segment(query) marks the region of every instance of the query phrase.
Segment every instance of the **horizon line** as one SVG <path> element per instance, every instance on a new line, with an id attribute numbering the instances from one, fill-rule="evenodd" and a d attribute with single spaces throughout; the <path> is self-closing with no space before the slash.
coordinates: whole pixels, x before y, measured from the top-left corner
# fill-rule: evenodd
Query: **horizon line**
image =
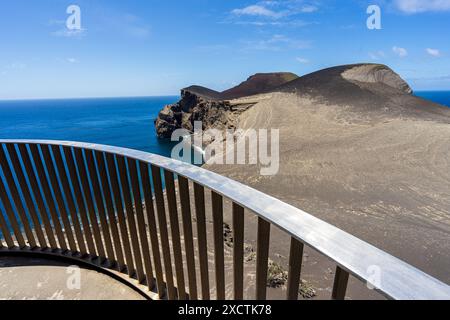
<path id="1" fill-rule="evenodd" d="M 147 98 L 170 97 L 179 97 L 181 94 L 163 94 L 159 95 L 141 95 L 133 96 L 135 95 L 126 96 L 128 95 L 120 96 L 95 96 L 73 97 L 58 97 L 42 98 L 38 97 L 28 98 L 0 98 L 0 102 L 21 101 L 42 101 L 65 100 L 76 100 L 99 99 L 115 99 L 138 98 Z M 413 90 L 413 94 L 416 92 L 450 92 L 450 89 L 420 89 L 416 90 Z"/>
<path id="2" fill-rule="evenodd" d="M 125 96 L 95 96 L 73 97 L 58 97 L 42 98 L 38 97 L 28 98 L 0 98 L 0 102 L 9 101 L 35 101 L 58 100 L 75 100 L 98 99 L 113 99 L 136 98 L 148 98 L 167 97 L 171 97 L 180 96 L 180 94 L 165 94 L 163 95 L 145 95 L 129 96 L 123 95 Z"/>

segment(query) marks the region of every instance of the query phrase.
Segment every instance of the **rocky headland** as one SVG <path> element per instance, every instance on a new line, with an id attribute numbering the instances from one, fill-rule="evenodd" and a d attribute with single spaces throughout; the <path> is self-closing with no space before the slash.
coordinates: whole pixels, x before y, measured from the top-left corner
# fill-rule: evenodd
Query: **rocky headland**
<path id="1" fill-rule="evenodd" d="M 219 92 L 200 86 L 191 86 L 181 90 L 181 98 L 179 102 L 174 104 L 165 106 L 155 122 L 158 137 L 163 138 L 170 138 L 174 130 L 179 129 L 186 129 L 193 132 L 193 125 L 195 121 L 201 121 L 203 124 L 203 129 L 214 128 L 232 128 L 237 117 L 244 111 L 255 104 L 251 102 L 240 103 L 238 99 L 244 97 L 271 91 L 284 84 L 298 78 L 298 76 L 292 73 L 280 73 L 255 74 L 239 85 L 223 92 Z"/>

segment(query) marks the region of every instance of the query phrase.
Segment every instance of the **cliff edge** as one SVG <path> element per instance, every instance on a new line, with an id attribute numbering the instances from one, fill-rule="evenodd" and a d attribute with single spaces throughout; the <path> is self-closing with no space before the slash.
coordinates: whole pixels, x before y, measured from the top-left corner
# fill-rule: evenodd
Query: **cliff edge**
<path id="1" fill-rule="evenodd" d="M 294 73 L 279 72 L 277 73 L 259 73 L 252 76 L 237 86 L 227 90 L 220 92 L 211 89 L 196 85 L 185 88 L 181 90 L 181 98 L 179 102 L 174 104 L 165 106 L 158 116 L 155 122 L 156 130 L 158 137 L 163 138 L 170 138 L 174 130 L 182 128 L 192 131 L 194 121 L 201 121 L 204 128 L 222 128 L 232 126 L 232 120 L 245 109 L 245 105 L 234 104 L 229 101 L 231 100 L 272 91 L 280 86 L 298 78 Z"/>

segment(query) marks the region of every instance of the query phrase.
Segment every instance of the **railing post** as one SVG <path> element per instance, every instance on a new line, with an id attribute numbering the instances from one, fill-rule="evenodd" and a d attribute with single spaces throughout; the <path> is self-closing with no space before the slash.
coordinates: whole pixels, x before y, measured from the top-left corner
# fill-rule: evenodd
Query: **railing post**
<path id="1" fill-rule="evenodd" d="M 28 178 L 34 198 L 37 204 L 41 219 L 41 224 L 43 222 L 46 233 L 48 241 L 51 249 L 57 249 L 57 245 L 54 233 L 47 212 L 39 187 L 37 180 L 37 177 L 34 172 L 32 164 L 32 160 L 29 155 L 27 148 L 25 144 L 19 144 L 18 148 L 20 152 L 20 155 L 24 164 L 26 174 Z"/>
<path id="2" fill-rule="evenodd" d="M 165 209 L 163 191 L 162 187 L 161 172 L 160 168 L 155 166 L 151 165 L 151 169 L 154 186 L 156 205 L 161 243 L 166 278 L 167 294 L 169 300 L 176 300 L 176 291 L 174 285 L 174 281 L 173 277 L 171 257 L 166 214 Z"/>
<path id="3" fill-rule="evenodd" d="M 95 256 L 97 253 L 95 246 L 90 224 L 87 215 L 87 210 L 84 203 L 80 183 L 77 174 L 75 160 L 73 156 L 72 149 L 69 147 L 64 147 L 63 149 L 66 162 L 69 172 L 70 180 L 74 191 L 76 202 L 78 209 L 78 214 L 80 218 L 82 225 L 84 235 L 86 240 L 88 251 L 87 253 L 92 256 Z"/>
<path id="4" fill-rule="evenodd" d="M 179 224 L 179 220 L 177 208 L 176 196 L 173 173 L 172 173 L 164 169 L 164 173 L 166 188 L 166 194 L 168 206 L 169 214 L 170 225 L 172 238 L 172 247 L 174 255 L 174 260 L 176 275 L 178 294 L 178 299 L 182 300 L 186 300 L 185 284 L 184 277 L 183 263 L 181 245 L 181 241 Z"/>
<path id="5" fill-rule="evenodd" d="M 141 246 L 139 242 L 138 234 L 136 224 L 134 211 L 130 193 L 131 192 L 128 177 L 128 171 L 126 167 L 125 160 L 124 156 L 118 156 L 117 161 L 119 172 L 120 181 L 122 190 L 122 194 L 124 201 L 125 206 L 126 218 L 127 223 L 130 234 L 129 235 L 131 239 L 131 247 L 135 264 L 136 270 L 136 276 L 139 283 L 143 282 L 145 277 L 143 269 L 143 265 L 141 251 Z"/>
<path id="6" fill-rule="evenodd" d="M 164 280 L 162 268 L 160 249 L 157 230 L 156 221 L 152 196 L 152 192 L 149 173 L 149 169 L 147 163 L 140 162 L 139 164 L 141 177 L 142 181 L 145 201 L 145 208 L 148 224 L 151 242 L 153 258 L 156 276 L 157 286 L 157 290 L 159 298 L 163 298 L 164 294 Z"/>
<path id="7" fill-rule="evenodd" d="M 336 269 L 336 273 L 335 275 L 333 288 L 332 297 L 333 300 L 344 300 L 347 288 L 349 276 L 349 273 L 338 266 Z"/>
<path id="8" fill-rule="evenodd" d="M 223 201 L 222 196 L 213 191 L 212 192 L 212 205 L 213 221 L 214 243 L 215 269 L 217 296 L 217 300 L 225 300 L 225 283 L 224 260 L 224 253 L 223 230 Z"/>
<path id="9" fill-rule="evenodd" d="M 192 220 L 190 202 L 189 183 L 187 179 L 181 176 L 178 176 L 179 192 L 181 207 L 183 224 L 183 228 L 185 247 L 185 253 L 187 262 L 187 266 L 189 287 L 189 299 L 196 300 L 198 295 L 197 292 L 197 285 L 195 265 L 195 257 L 193 239 Z"/>
<path id="10" fill-rule="evenodd" d="M 125 267 L 124 255 L 120 238 L 118 224 L 118 218 L 117 220 L 113 202 L 113 194 L 109 184 L 104 155 L 101 152 L 95 151 L 94 155 L 95 161 L 97 165 L 100 177 L 100 183 L 106 203 L 106 207 L 108 218 L 109 223 L 112 233 L 112 238 L 114 246 L 115 252 L 115 256 L 117 260 L 118 268 L 120 270 Z"/>
<path id="11" fill-rule="evenodd" d="M 233 237 L 234 235 L 233 244 L 233 256 L 234 296 L 234 300 L 243 300 L 243 285 L 244 261 L 243 256 L 244 252 L 244 208 L 234 203 L 233 204 Z"/>
<path id="12" fill-rule="evenodd" d="M 15 245 L 7 226 L 7 224 L 2 211 L 0 211 L 0 229 L 2 233 L 4 239 L 8 248 L 13 248 Z M 1 198 L 0 201 L 1 202 L 2 202 Z"/>
<path id="13" fill-rule="evenodd" d="M 124 208 L 120 191 L 119 182 L 117 171 L 117 167 L 114 155 L 110 153 L 106 154 L 107 166 L 108 174 L 109 174 L 112 191 L 114 198 L 115 207 L 119 226 L 125 259 L 128 275 L 131 277 L 134 271 L 134 264 L 131 249 L 130 238 L 127 226 L 124 212 Z"/>
<path id="14" fill-rule="evenodd" d="M 66 250 L 70 249 L 67 245 L 66 239 L 61 224 L 51 192 L 49 183 L 47 180 L 44 167 L 44 163 L 41 159 L 39 152 L 38 145 L 34 144 L 29 145 L 33 160 L 35 166 L 38 174 L 38 176 L 50 214 L 53 224 L 54 229 L 56 233 L 59 244 L 59 249 Z"/>
<path id="15" fill-rule="evenodd" d="M 0 157 L 1 167 L 3 167 L 3 173 L 6 179 L 8 187 L 10 191 L 13 201 L 15 207 L 17 211 L 19 220 L 21 221 L 23 227 L 28 241 L 31 248 L 36 247 L 36 242 L 32 230 L 32 226 L 30 226 L 24 207 L 20 198 L 20 195 L 17 188 L 12 175 L 12 171 L 6 159 L 2 146 L 0 145 L 1 152 L 0 153 Z"/>
<path id="16" fill-rule="evenodd" d="M 270 238 L 270 223 L 261 218 L 258 218 L 257 250 L 256 275 L 256 300 L 266 300 L 267 285 L 268 263 L 269 248 Z"/>
<path id="17" fill-rule="evenodd" d="M 288 282 L 287 289 L 287 300 L 298 300 L 300 280 L 302 261 L 304 245 L 300 242 L 294 238 L 291 238 L 290 252 L 289 261 Z"/>
<path id="18" fill-rule="evenodd" d="M 153 271 L 150 254 L 149 242 L 147 234 L 146 225 L 142 206 L 143 202 L 141 194 L 140 186 L 139 181 L 137 174 L 137 169 L 136 160 L 127 159 L 128 167 L 130 174 L 132 189 L 137 220 L 136 221 L 138 229 L 142 251 L 142 258 L 143 256 L 147 285 L 151 291 L 154 286 L 154 280 Z"/>
<path id="19" fill-rule="evenodd" d="M 57 215 L 59 214 L 63 222 L 64 232 L 68 240 L 70 250 L 73 252 L 77 252 L 77 248 L 68 215 L 64 202 L 61 189 L 61 186 L 57 178 L 56 171 L 51 157 L 50 152 L 48 145 L 41 145 L 41 149 L 44 159 L 44 164 L 47 169 L 48 174 L 50 179 L 50 183 L 52 187 L 56 200 L 57 209 L 58 209 Z"/>
<path id="20" fill-rule="evenodd" d="M 37 235 L 39 242 L 41 248 L 47 248 L 47 242 L 45 238 L 39 218 L 31 196 L 30 189 L 26 183 L 25 174 L 20 164 L 19 158 L 14 144 L 7 144 L 6 146 L 15 172 L 18 179 L 20 188 L 24 196 L 27 208 L 32 220 L 34 225 L 34 229 Z"/>
<path id="21" fill-rule="evenodd" d="M 2 201 L 7 216 L 11 226 L 12 226 L 15 237 L 20 247 L 22 248 L 26 246 L 26 243 L 24 239 L 18 223 L 15 216 L 14 211 L 11 204 L 6 191 L 6 187 L 4 184 L 2 179 L 0 177 L 0 201 Z M 11 231 L 7 231 L 8 233 Z"/>
<path id="22" fill-rule="evenodd" d="M 109 263 L 116 261 L 110 232 L 105 210 L 105 207 L 100 187 L 98 174 L 97 173 L 95 160 L 93 155 L 94 151 L 86 150 L 85 153 L 88 171 L 90 178 L 91 184 L 93 189 L 94 197 L 96 204 L 98 216 L 100 220 L 101 234 L 103 238 L 105 246 L 106 252 L 106 257 Z"/>
<path id="23" fill-rule="evenodd" d="M 60 146 L 52 145 L 52 151 L 55 161 L 65 196 L 68 206 L 69 212 L 74 229 L 77 240 L 78 247 L 81 254 L 87 254 L 86 244 L 83 235 L 83 231 L 81 227 L 75 204 L 70 186 L 70 177 L 67 176 L 67 174 L 62 157 Z"/>
<path id="24" fill-rule="evenodd" d="M 205 214 L 205 198 L 204 187 L 194 182 L 194 189 L 195 205 L 197 224 L 198 249 L 199 253 L 199 260 L 201 280 L 202 296 L 202 300 L 210 300 L 209 274 L 208 266 L 207 245 L 206 217 Z"/>

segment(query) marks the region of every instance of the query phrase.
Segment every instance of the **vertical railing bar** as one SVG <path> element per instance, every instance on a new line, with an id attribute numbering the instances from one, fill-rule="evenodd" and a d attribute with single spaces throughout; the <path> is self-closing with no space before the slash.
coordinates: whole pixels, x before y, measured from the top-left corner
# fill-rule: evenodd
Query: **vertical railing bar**
<path id="1" fill-rule="evenodd" d="M 4 216 L 3 210 L 0 210 L 0 228 L 4 239 L 8 248 L 12 248 L 16 246 L 15 245 L 14 241 L 11 236 L 11 234 Z M 3 203 L 4 202 L 0 199 L 1 202 Z"/>
<path id="2" fill-rule="evenodd" d="M 257 250 L 256 273 L 256 300 L 265 300 L 266 298 L 267 285 L 268 263 L 269 250 L 270 236 L 270 223 L 261 218 L 258 218 Z"/>
<path id="3" fill-rule="evenodd" d="M 113 202 L 113 194 L 109 184 L 108 179 L 105 162 L 104 154 L 98 151 L 94 151 L 94 155 L 97 163 L 101 181 L 100 181 L 106 203 L 106 207 L 108 216 L 109 224 L 112 232 L 112 236 L 114 245 L 115 253 L 119 267 L 119 269 L 123 268 L 125 264 L 123 251 L 120 237 L 118 228 L 118 224 L 117 219 L 115 213 Z"/>
<path id="4" fill-rule="evenodd" d="M 216 280 L 217 300 L 225 300 L 225 282 L 224 259 L 224 252 L 223 229 L 223 201 L 222 196 L 211 190 L 212 200 L 213 225 L 214 235 L 214 246 L 215 250 L 214 254 L 215 258 L 215 274 Z"/>
<path id="5" fill-rule="evenodd" d="M 18 223 L 11 203 L 6 192 L 6 187 L 4 183 L 3 184 L 3 179 L 0 178 L 0 199 L 3 203 L 9 222 L 14 231 L 14 235 L 18 243 L 21 248 L 26 247 L 25 239 L 24 239 Z"/>
<path id="6" fill-rule="evenodd" d="M 26 247 L 26 244 L 21 231 L 18 223 L 16 219 L 14 211 L 11 203 L 6 191 L 6 186 L 4 185 L 3 178 L 2 180 L 0 176 L 0 199 L 3 203 L 4 208 L 6 212 L 7 216 L 14 233 L 16 239 L 18 243 L 21 248 Z"/>
<path id="7" fill-rule="evenodd" d="M 2 203 L 0 199 L 0 249 L 7 248 L 9 247 L 9 245 L 6 241 L 5 237 L 3 234 L 3 233 L 6 228 L 6 222 L 4 218 L 3 213 L 4 211 Z M 7 234 L 10 236 L 9 231 Z"/>
<path id="8" fill-rule="evenodd" d="M 303 257 L 304 244 L 294 238 L 291 238 L 290 250 L 289 259 L 288 282 L 287 289 L 287 300 L 298 300 L 300 281 L 301 269 Z"/>
<path id="9" fill-rule="evenodd" d="M 134 204 L 136 213 L 137 223 L 143 258 L 147 282 L 147 285 L 150 290 L 154 288 L 154 279 L 152 266 L 150 252 L 149 242 L 147 233 L 143 210 L 142 206 L 143 202 L 140 189 L 140 185 L 138 177 L 137 172 L 136 160 L 134 160 L 127 158 L 128 167 L 130 174 L 133 197 L 134 197 Z"/>
<path id="10" fill-rule="evenodd" d="M 6 179 L 6 182 L 10 192 L 11 196 L 13 202 L 11 203 L 16 209 L 18 216 L 18 221 L 19 225 L 22 224 L 24 230 L 27 237 L 28 242 L 31 248 L 36 247 L 36 241 L 34 238 L 33 232 L 31 231 L 32 227 L 29 226 L 30 221 L 29 221 L 18 190 L 12 174 L 12 171 L 8 163 L 5 152 L 0 144 L 1 153 L 0 151 L 0 163 L 3 170 L 3 174 Z"/>
<path id="11" fill-rule="evenodd" d="M 44 157 L 45 166 L 46 166 L 48 174 L 50 178 L 50 182 L 55 195 L 57 205 L 59 210 L 58 211 L 63 223 L 65 229 L 65 233 L 67 237 L 69 244 L 70 249 L 74 252 L 76 252 L 77 248 L 73 234 L 71 224 L 69 220 L 67 211 L 64 202 L 59 182 L 58 182 L 56 173 L 50 153 L 48 145 L 41 145 L 41 150 Z"/>
<path id="12" fill-rule="evenodd" d="M 343 269 L 337 265 L 332 294 L 332 299 L 335 300 L 344 300 L 345 298 L 348 283 L 349 277 L 349 273 Z"/>
<path id="13" fill-rule="evenodd" d="M 199 260 L 201 281 L 202 295 L 202 300 L 210 300 L 209 274 L 208 265 L 207 240 L 206 220 L 205 207 L 205 198 L 204 187 L 194 182 L 194 189 L 195 207 L 197 223 L 197 232 L 198 242 Z"/>
<path id="14" fill-rule="evenodd" d="M 139 162 L 141 177 L 143 188 L 147 218 L 148 223 L 152 249 L 155 270 L 156 276 L 157 286 L 159 297 L 162 298 L 164 294 L 164 283 L 160 252 L 156 222 L 155 214 L 153 204 L 151 184 L 150 183 L 149 169 L 147 163 Z"/>
<path id="15" fill-rule="evenodd" d="M 20 224 L 22 225 L 30 247 L 32 248 L 36 247 L 36 242 L 33 234 L 32 229 L 29 224 L 30 222 L 25 211 L 24 205 L 21 200 L 19 192 L 12 173 L 12 169 L 8 163 L 4 149 L 0 146 L 1 151 L 0 156 L 0 164 L 3 169 L 3 173 L 6 180 L 7 186 L 10 192 L 12 201 L 11 205 L 15 205 L 14 206 L 18 215 L 16 218 L 19 224 L 19 230 L 20 228 Z"/>
<path id="16" fill-rule="evenodd" d="M 127 226 L 126 221 L 122 199 L 119 185 L 119 181 L 117 171 L 117 167 L 114 154 L 107 153 L 106 155 L 108 171 L 112 188 L 114 195 L 114 201 L 118 219 L 120 231 L 122 239 L 123 247 L 128 274 L 130 277 L 133 276 L 135 268 L 132 255 L 130 241 L 130 237 Z"/>
<path id="17" fill-rule="evenodd" d="M 42 160 L 39 153 L 38 145 L 32 144 L 29 145 L 32 155 L 33 161 L 35 165 L 38 175 L 44 194 L 53 224 L 57 237 L 59 244 L 59 249 L 67 250 L 68 248 L 60 222 L 58 215 L 56 211 L 54 200 L 51 194 L 50 187 L 47 180 L 44 169 Z"/>
<path id="18" fill-rule="evenodd" d="M 159 167 L 151 165 L 152 176 L 154 185 L 156 203 L 161 241 L 166 279 L 167 293 L 169 300 L 173 300 L 176 299 L 176 291 L 174 287 L 174 282 L 173 278 L 171 258 L 167 224 L 164 201 L 161 177 L 161 172 Z"/>
<path id="19" fill-rule="evenodd" d="M 105 258 L 105 253 L 104 246 L 100 232 L 100 228 L 99 227 L 95 209 L 93 200 L 89 184 L 88 175 L 83 157 L 83 150 L 79 148 L 74 148 L 76 163 L 81 181 L 81 184 L 85 200 L 86 200 L 90 223 L 92 228 L 97 251 L 99 258 Z"/>
<path id="20" fill-rule="evenodd" d="M 107 221 L 104 202 L 102 197 L 101 190 L 99 184 L 98 175 L 96 169 L 96 165 L 92 150 L 85 150 L 86 159 L 89 175 L 91 179 L 92 186 L 97 209 L 101 227 L 101 234 L 103 238 L 106 249 L 107 258 L 109 262 L 115 262 L 115 256 L 112 243 L 111 236 L 109 228 Z"/>
<path id="21" fill-rule="evenodd" d="M 86 245 L 78 216 L 77 211 L 71 190 L 69 181 L 62 156 L 60 147 L 56 145 L 51 145 L 52 151 L 61 182 L 65 196 L 68 206 L 69 212 L 74 229 L 76 237 L 79 250 L 80 254 L 87 254 Z"/>
<path id="22" fill-rule="evenodd" d="M 136 226 L 135 215 L 131 199 L 130 192 L 131 192 L 125 160 L 124 156 L 117 156 L 117 160 L 123 196 L 125 203 L 126 216 L 129 228 L 132 246 L 133 254 L 134 259 L 136 267 L 136 273 L 137 279 L 141 284 L 145 278 L 143 269 L 142 256 L 140 250 L 140 245 Z"/>
<path id="23" fill-rule="evenodd" d="M 190 201 L 189 187 L 189 183 L 187 179 L 179 175 L 178 177 L 179 191 L 183 224 L 183 229 L 185 248 L 185 254 L 187 262 L 187 267 L 189 287 L 189 300 L 197 300 L 198 296 L 197 289 L 197 284 L 195 264 L 195 258 L 193 238 L 192 219 Z"/>
<path id="24" fill-rule="evenodd" d="M 29 224 L 30 222 L 25 211 L 25 209 L 21 199 L 20 200 L 20 195 L 12 174 L 12 169 L 9 165 L 4 150 L 0 145 L 1 152 L 0 153 L 0 164 L 3 169 L 3 173 L 7 183 L 9 190 L 11 194 L 14 205 L 17 211 L 19 220 L 22 224 L 29 244 L 31 248 L 36 247 L 36 242 L 33 234 L 32 229 Z"/>
<path id="25" fill-rule="evenodd" d="M 47 244 L 38 215 L 36 208 L 31 197 L 30 190 L 26 182 L 25 173 L 21 167 L 18 155 L 16 150 L 14 144 L 6 144 L 7 148 L 17 177 L 19 182 L 20 188 L 25 199 L 28 210 L 34 225 L 34 229 L 37 235 L 41 248 L 46 248 Z"/>
<path id="26" fill-rule="evenodd" d="M 237 204 L 233 203 L 233 265 L 234 273 L 233 271 L 234 279 L 234 300 L 243 300 L 243 289 L 244 259 L 244 208 Z"/>
<path id="27" fill-rule="evenodd" d="M 72 148 L 68 147 L 63 147 L 64 154 L 69 172 L 70 178 L 75 196 L 79 212 L 79 216 L 83 227 L 83 232 L 85 236 L 88 250 L 89 250 L 88 254 L 92 256 L 96 256 L 97 252 L 93 241 L 94 241 L 89 221 L 87 217 L 87 210 L 83 198 L 81 189 L 81 185 L 76 170 L 75 162 L 75 158 L 73 157 Z"/>
<path id="28" fill-rule="evenodd" d="M 46 208 L 44 204 L 42 195 L 37 181 L 37 177 L 35 173 L 31 162 L 32 160 L 28 152 L 26 144 L 19 144 L 18 146 L 23 163 L 30 183 L 31 189 L 34 195 L 34 199 L 36 200 L 40 214 L 41 220 L 43 222 L 47 237 L 50 244 L 51 249 L 57 249 L 58 247 L 55 237 L 53 228 L 50 221 Z"/>
<path id="29" fill-rule="evenodd" d="M 164 174 L 166 186 L 166 194 L 169 212 L 169 216 L 172 238 L 172 247 L 174 255 L 174 259 L 176 274 L 178 294 L 178 298 L 181 300 L 186 300 L 186 292 L 185 285 L 181 244 L 179 223 L 179 219 L 177 209 L 176 194 L 174 180 L 174 174 L 164 169 Z"/>

